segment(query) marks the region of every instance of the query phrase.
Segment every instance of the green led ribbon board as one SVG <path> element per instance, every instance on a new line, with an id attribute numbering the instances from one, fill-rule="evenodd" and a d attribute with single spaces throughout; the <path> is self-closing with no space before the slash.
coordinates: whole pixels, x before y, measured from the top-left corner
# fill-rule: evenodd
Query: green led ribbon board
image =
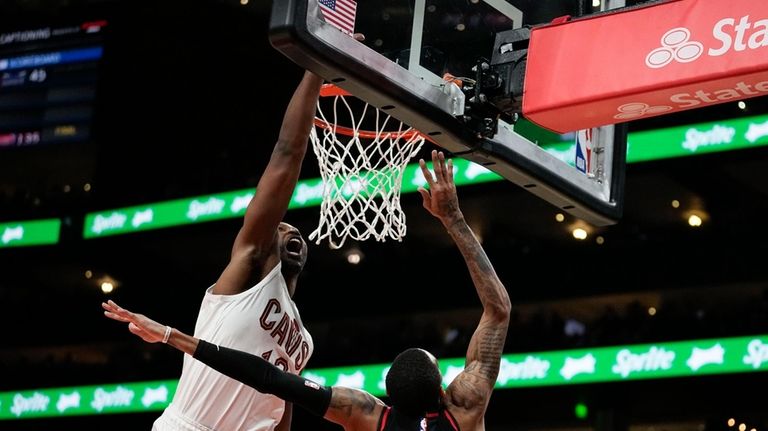
<path id="1" fill-rule="evenodd" d="M 758 336 L 608 347 L 585 349 L 503 355 L 495 388 L 502 389 L 680 377 L 693 377 L 719 374 L 761 372 L 768 370 L 768 335 Z M 0 420 L 155 411 L 162 410 L 170 403 L 178 382 L 173 380 L 33 390 L 0 393 Z M 362 389 L 378 396 L 385 395 L 385 378 L 389 363 L 348 367 L 306 370 L 302 376 L 324 385 L 336 385 Z M 464 368 L 464 358 L 440 359 L 440 365 L 446 387 Z"/>
<path id="2" fill-rule="evenodd" d="M 45 220 L 8 222 L 0 223 L 0 248 L 55 244 L 59 242 L 60 228 L 61 223 L 59 219 L 47 219 Z"/>
<path id="3" fill-rule="evenodd" d="M 758 147 L 768 145 L 768 115 L 640 132 L 630 133 L 628 139 L 627 162 L 632 163 Z M 242 217 L 256 189 L 246 189 L 237 191 L 104 211 L 86 214 L 83 238 L 93 238 L 237 217 Z M 547 132 L 522 123 L 519 132 L 540 145 L 563 162 L 573 165 L 575 158 L 575 144 L 572 137 Z M 458 186 L 471 185 L 491 181 L 501 181 L 501 177 L 485 168 L 463 159 L 454 159 L 455 181 Z M 320 178 L 299 181 L 289 205 L 289 209 L 305 208 L 320 205 L 322 201 L 323 184 Z M 427 184 L 416 163 L 407 166 L 403 174 L 402 193 L 410 193 Z"/>

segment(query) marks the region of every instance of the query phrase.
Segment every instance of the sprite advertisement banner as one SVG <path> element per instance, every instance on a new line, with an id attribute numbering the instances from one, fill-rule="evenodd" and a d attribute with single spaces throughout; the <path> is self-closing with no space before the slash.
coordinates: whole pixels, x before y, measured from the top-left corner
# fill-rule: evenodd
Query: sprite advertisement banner
<path id="1" fill-rule="evenodd" d="M 630 133 L 628 139 L 627 163 L 638 162 L 757 147 L 768 145 L 768 115 L 640 132 Z M 92 238 L 243 216 L 256 189 L 247 189 L 237 191 L 157 203 L 87 214 L 83 234 L 84 238 Z M 534 128 L 526 123 L 521 123 L 520 133 L 543 146 L 548 153 L 573 166 L 575 158 L 575 139 Z M 503 180 L 500 176 L 481 166 L 457 157 L 454 161 L 454 174 L 456 185 L 461 186 Z M 324 184 L 320 178 L 299 181 L 289 205 L 289 210 L 321 205 Z M 426 186 L 426 182 L 417 164 L 410 164 L 403 171 L 402 193 L 415 192 L 419 186 Z M 363 186 L 350 184 L 347 188 L 342 187 L 342 193 L 354 193 L 353 188 Z"/>
<path id="2" fill-rule="evenodd" d="M 177 386 L 177 380 L 132 383 L 36 390 L 0 393 L 0 420 L 103 414 L 151 411 L 164 409 L 170 402 Z"/>
<path id="3" fill-rule="evenodd" d="M 500 389 L 663 378 L 768 371 L 768 335 L 758 336 L 608 347 L 586 349 L 503 355 L 495 388 Z M 34 390 L 0 393 L 0 420 L 81 415 L 155 411 L 163 409 L 170 403 L 178 381 L 162 381 Z M 389 363 L 348 367 L 305 370 L 303 376 L 322 385 L 343 386 L 365 390 L 376 396 L 385 395 L 385 379 Z M 448 385 L 464 369 L 464 357 L 439 360 L 444 385 Z"/>
<path id="4" fill-rule="evenodd" d="M 83 234 L 84 238 L 91 238 L 210 221 L 243 216 L 248 204 L 255 193 L 255 189 L 246 189 L 237 191 L 157 203 L 87 214 Z M 321 205 L 323 192 L 323 183 L 320 178 L 299 181 L 289 204 L 289 209 L 303 208 Z M 499 181 L 501 177 L 481 166 L 462 159 L 455 159 L 456 185 L 475 184 L 488 181 Z M 411 164 L 404 169 L 402 188 L 403 193 L 415 192 L 419 187 L 428 185 L 417 164 Z M 351 185 L 341 190 L 343 194 L 351 194 L 360 190 L 353 190 Z"/>
<path id="5" fill-rule="evenodd" d="M 742 149 L 754 148 L 768 144 L 768 116 L 735 119 L 717 122 L 631 133 L 628 139 L 627 163 L 638 162 Z"/>
<path id="6" fill-rule="evenodd" d="M 46 219 L 44 220 L 10 222 L 0 223 L 0 248 L 52 244 L 58 243 L 60 231 L 60 220 L 56 219 Z"/>

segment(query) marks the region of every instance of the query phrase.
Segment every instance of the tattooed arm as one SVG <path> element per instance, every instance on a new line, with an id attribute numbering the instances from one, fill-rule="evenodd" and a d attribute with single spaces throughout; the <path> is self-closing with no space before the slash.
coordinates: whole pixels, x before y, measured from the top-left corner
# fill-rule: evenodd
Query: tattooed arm
<path id="1" fill-rule="evenodd" d="M 432 151 L 434 177 L 427 169 L 424 161 L 420 160 L 421 169 L 429 185 L 429 191 L 420 188 L 425 208 L 442 222 L 463 256 L 483 307 L 483 314 L 468 347 L 466 358 L 465 370 L 454 379 L 447 392 L 447 401 L 451 410 L 460 422 L 465 422 L 464 430 L 473 430 L 482 419 L 499 372 L 500 361 L 508 327 L 511 304 L 506 289 L 497 276 L 493 267 L 479 242 L 467 224 L 459 207 L 453 176 L 452 160 L 446 163 L 444 154 Z"/>
<path id="2" fill-rule="evenodd" d="M 374 431 L 385 405 L 382 401 L 367 392 L 356 389 L 334 386 L 332 389 L 332 395 L 330 404 L 325 414 L 325 419 L 343 426 L 346 431 Z"/>

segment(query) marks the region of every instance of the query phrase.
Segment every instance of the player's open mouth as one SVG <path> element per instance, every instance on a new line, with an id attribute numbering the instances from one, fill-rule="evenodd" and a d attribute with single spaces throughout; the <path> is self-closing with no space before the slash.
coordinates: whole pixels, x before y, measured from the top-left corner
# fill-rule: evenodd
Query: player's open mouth
<path id="1" fill-rule="evenodd" d="M 303 246 L 303 241 L 298 237 L 293 237 L 288 240 L 286 247 L 286 251 L 293 255 L 298 255 L 301 253 Z"/>

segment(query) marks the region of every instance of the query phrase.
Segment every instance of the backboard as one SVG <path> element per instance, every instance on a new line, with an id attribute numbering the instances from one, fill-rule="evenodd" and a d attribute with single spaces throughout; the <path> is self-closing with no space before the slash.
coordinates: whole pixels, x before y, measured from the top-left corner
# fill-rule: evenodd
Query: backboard
<path id="1" fill-rule="evenodd" d="M 610 5 L 593 6 L 593 0 L 564 0 L 541 2 L 525 0 L 362 0 L 356 3 L 355 31 L 366 35 L 365 43 L 360 43 L 327 22 L 317 0 L 277 0 L 273 4 L 270 26 L 270 40 L 273 46 L 295 62 L 427 135 L 432 141 L 454 155 L 481 165 L 566 211 L 595 225 L 614 224 L 622 214 L 626 141 L 626 126 L 608 126 L 570 134 L 564 138 L 574 142 L 570 155 L 564 157 L 551 154 L 541 147 L 537 137 L 543 135 L 516 113 L 494 111 L 496 106 L 507 108 L 520 102 L 511 97 L 496 97 L 490 111 L 486 110 L 486 95 L 478 90 L 488 77 L 477 73 L 504 56 L 510 57 L 526 48 L 525 29 L 565 15 L 577 16 L 598 12 Z M 496 76 L 501 88 L 522 87 L 523 82 L 513 82 L 512 65 Z M 508 38 L 520 28 L 522 38 L 499 47 L 502 36 Z M 443 80 L 445 72 L 462 79 L 463 88 Z M 339 7 L 350 0 L 322 0 L 323 7 Z"/>

